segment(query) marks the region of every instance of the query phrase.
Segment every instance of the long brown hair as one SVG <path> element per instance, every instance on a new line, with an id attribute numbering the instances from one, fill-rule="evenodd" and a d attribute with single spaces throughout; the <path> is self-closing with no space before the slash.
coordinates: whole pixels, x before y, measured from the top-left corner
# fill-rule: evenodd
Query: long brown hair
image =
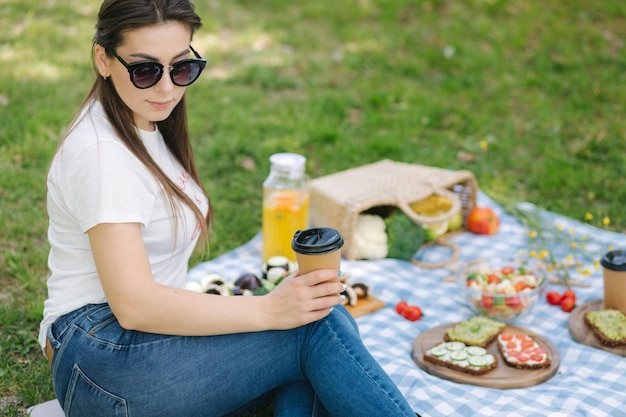
<path id="1" fill-rule="evenodd" d="M 178 22 L 188 26 L 193 34 L 202 26 L 200 17 L 196 14 L 193 4 L 187 0 L 106 0 L 102 3 L 98 16 L 94 38 L 94 43 L 103 46 L 108 54 L 112 54 L 122 42 L 125 33 L 132 30 L 170 21 Z M 94 62 L 95 81 L 82 106 L 86 106 L 91 100 L 96 99 L 100 101 L 110 122 L 121 140 L 158 180 L 169 199 L 174 215 L 178 213 L 178 202 L 185 204 L 193 211 L 201 228 L 201 241 L 208 245 L 209 230 L 212 220 L 212 208 L 209 200 L 209 211 L 206 218 L 190 198 L 174 184 L 154 161 L 148 152 L 135 129 L 132 111 L 125 105 L 117 93 L 110 79 L 100 78 Z M 169 150 L 207 196 L 200 178 L 193 156 L 188 129 L 185 97 L 183 96 L 168 118 L 156 123 Z"/>

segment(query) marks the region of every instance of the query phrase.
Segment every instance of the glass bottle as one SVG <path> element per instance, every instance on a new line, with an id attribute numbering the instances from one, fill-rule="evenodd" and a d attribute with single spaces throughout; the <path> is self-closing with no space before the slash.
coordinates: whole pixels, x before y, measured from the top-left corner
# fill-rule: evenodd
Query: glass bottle
<path id="1" fill-rule="evenodd" d="M 285 256 L 291 261 L 295 261 L 295 254 L 291 247 L 291 242 L 296 231 L 304 229 L 308 226 L 309 198 L 305 168 L 306 157 L 292 153 L 277 153 L 270 156 L 271 169 L 268 177 L 263 184 L 263 201 L 262 224 L 263 246 L 263 264 L 272 256 Z"/>

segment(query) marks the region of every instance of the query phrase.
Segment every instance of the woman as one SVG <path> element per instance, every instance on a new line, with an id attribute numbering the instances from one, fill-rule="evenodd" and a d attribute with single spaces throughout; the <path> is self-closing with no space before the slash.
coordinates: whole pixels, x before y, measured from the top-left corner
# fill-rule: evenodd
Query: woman
<path id="1" fill-rule="evenodd" d="M 352 318 L 339 304 L 342 285 L 332 280 L 338 271 L 322 270 L 288 277 L 270 294 L 257 297 L 222 297 L 185 291 L 187 263 L 198 239 L 207 242 L 211 208 L 194 163 L 186 125 L 185 90 L 201 73 L 206 63 L 191 45 L 192 36 L 202 23 L 187 0 L 105 0 L 100 9 L 94 41 L 95 83 L 53 158 L 48 177 L 49 239 L 50 243 L 48 292 L 39 340 L 50 360 L 54 389 L 67 416 L 211 416 L 234 415 L 273 400 L 276 416 L 404 416 L 413 414 L 402 395 L 362 345 Z"/>

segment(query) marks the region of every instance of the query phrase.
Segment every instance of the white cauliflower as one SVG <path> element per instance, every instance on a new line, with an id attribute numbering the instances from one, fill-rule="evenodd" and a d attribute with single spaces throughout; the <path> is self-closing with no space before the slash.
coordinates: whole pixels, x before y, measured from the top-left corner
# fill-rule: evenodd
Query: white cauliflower
<path id="1" fill-rule="evenodd" d="M 386 227 L 385 223 L 382 217 L 376 215 L 360 214 L 357 219 L 356 227 L 353 236 L 353 244 L 356 249 L 357 259 L 382 259 L 387 257 L 388 249 Z"/>
<path id="2" fill-rule="evenodd" d="M 516 293 L 516 291 L 513 285 L 510 280 L 506 279 L 508 280 L 504 280 L 498 284 L 497 285 L 497 291 L 498 293 L 507 294 L 511 294 Z"/>

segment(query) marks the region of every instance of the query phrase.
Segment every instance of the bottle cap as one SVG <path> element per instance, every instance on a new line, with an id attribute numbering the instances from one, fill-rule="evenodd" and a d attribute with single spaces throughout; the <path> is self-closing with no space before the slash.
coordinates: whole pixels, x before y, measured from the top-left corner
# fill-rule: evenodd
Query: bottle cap
<path id="1" fill-rule="evenodd" d="M 278 153 L 271 155 L 270 160 L 273 169 L 283 173 L 288 174 L 290 178 L 298 178 L 304 175 L 305 169 L 306 158 L 301 155 L 293 153 Z"/>

